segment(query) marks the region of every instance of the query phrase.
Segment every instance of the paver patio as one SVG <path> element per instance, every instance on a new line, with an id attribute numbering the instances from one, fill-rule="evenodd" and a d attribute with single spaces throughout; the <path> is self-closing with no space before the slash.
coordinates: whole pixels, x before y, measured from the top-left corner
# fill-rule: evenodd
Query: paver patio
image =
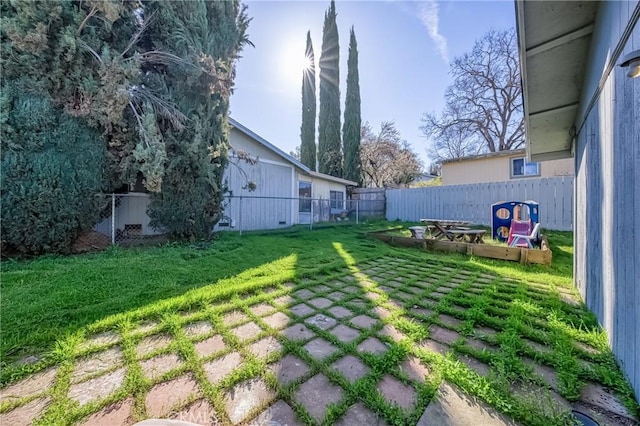
<path id="1" fill-rule="evenodd" d="M 521 423 L 486 402 L 490 392 L 499 392 L 503 402 L 525 411 L 534 394 L 538 401 L 548 396 L 557 402 L 557 412 L 548 412 L 549 424 L 566 422 L 570 408 L 576 407 L 612 424 L 631 425 L 636 421 L 614 392 L 605 386 L 605 378 L 598 374 L 597 363 L 610 361 L 607 354 L 583 340 L 579 329 L 571 329 L 572 348 L 556 347 L 554 336 L 569 330 L 558 323 L 534 323 L 523 313 L 543 311 L 573 319 L 580 308 L 559 298 L 551 307 L 542 298 L 550 289 L 466 270 L 415 263 L 411 260 L 382 257 L 353 268 L 345 267 L 322 276 L 271 286 L 268 291 L 249 294 L 234 301 L 220 301 L 187 314 L 142 319 L 130 331 L 102 330 L 77 343 L 77 356 L 62 366 L 50 366 L 0 390 L 0 422 L 3 426 L 31 424 L 131 424 L 150 417 L 172 418 L 203 424 L 301 425 L 306 424 L 368 425 L 403 424 L 463 424 L 508 425 Z M 566 351 L 575 354 L 581 362 L 570 365 L 556 362 L 556 357 Z M 128 382 L 139 382 L 141 391 L 129 394 Z M 483 299 L 470 310 L 469 300 Z"/>

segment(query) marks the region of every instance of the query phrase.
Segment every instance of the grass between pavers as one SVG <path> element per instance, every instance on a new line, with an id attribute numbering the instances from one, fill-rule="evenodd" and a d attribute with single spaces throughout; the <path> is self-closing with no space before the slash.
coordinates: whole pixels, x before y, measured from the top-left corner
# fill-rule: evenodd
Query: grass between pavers
<path id="1" fill-rule="evenodd" d="M 552 268 L 524 267 L 518 264 L 392 248 L 360 237 L 354 228 L 340 228 L 279 234 L 225 235 L 204 251 L 184 245 L 155 249 L 113 250 L 108 253 L 70 258 L 48 258 L 12 264 L 3 270 L 3 350 L 17 355 L 23 350 L 55 348 L 36 366 L 3 367 L 3 382 L 12 381 L 33 370 L 60 364 L 51 407 L 47 411 L 42 424 L 70 424 L 111 403 L 133 394 L 136 416 L 145 417 L 145 394 L 156 384 L 191 372 L 217 413 L 224 413 L 224 390 L 251 377 L 260 376 L 309 424 L 313 419 L 292 396 L 299 385 L 319 372 L 344 389 L 343 399 L 330 409 L 324 423 L 329 425 L 341 417 L 351 404 L 359 400 L 393 424 L 414 424 L 444 378 L 526 424 L 563 424 L 570 420 L 560 412 L 546 415 L 528 399 L 516 397 L 509 386 L 512 382 L 541 381 L 521 359 L 523 354 L 558 371 L 560 394 L 574 400 L 583 382 L 596 381 L 611 387 L 632 411 L 638 413 L 630 387 L 624 380 L 606 346 L 606 338 L 593 316 L 582 307 L 569 306 L 560 300 L 558 289 L 572 286 L 561 257 Z M 343 306 L 355 314 L 366 314 L 380 321 L 370 330 L 363 331 L 355 342 L 343 344 L 328 331 L 306 324 L 315 334 L 334 344 L 340 350 L 322 362 L 314 359 L 302 348 L 308 341 L 298 342 L 283 338 L 278 331 L 269 328 L 247 307 L 304 289 L 314 290 L 323 285 L 329 287 L 318 293 L 325 296 L 351 285 L 351 291 L 333 306 Z M 107 399 L 80 407 L 66 397 L 74 360 L 104 350 L 104 346 L 79 349 L 88 336 L 112 329 L 120 333 L 127 374 L 123 388 Z M 26 290 L 4 293 L 8 278 L 10 289 L 23 285 L 42 298 L 35 305 L 73 305 L 73 298 L 65 299 L 64 294 L 77 294 L 75 286 L 82 286 L 94 298 L 96 310 L 90 318 L 82 307 L 75 318 L 67 312 L 61 317 L 52 309 L 38 313 L 50 322 L 39 325 L 38 333 L 30 334 L 32 323 L 7 325 L 5 309 L 12 298 Z M 160 354 L 179 353 L 184 366 L 152 381 L 143 376 L 134 348 L 144 337 L 161 332 L 169 333 L 174 339 L 170 346 L 143 356 L 146 360 Z M 454 352 L 444 356 L 419 348 L 416 344 L 428 337 L 431 324 L 455 330 L 467 338 L 479 324 L 499 330 L 498 335 L 478 338 L 497 347 L 499 351 L 479 351 L 467 345 L 462 337 L 452 345 Z M 221 333 L 227 344 L 224 350 L 203 360 L 195 356 L 192 339 L 186 338 L 182 326 L 202 319 L 213 324 L 213 330 L 196 341 Z M 377 382 L 388 374 L 417 390 L 417 404 L 408 413 L 387 402 L 376 390 Z M 281 386 L 266 367 L 268 363 L 291 352 L 308 364 L 311 371 L 289 385 Z M 224 313 L 238 308 L 262 327 L 263 333 L 242 344 L 229 330 L 222 319 Z M 214 386 L 208 382 L 202 366 L 206 362 L 232 352 L 239 352 L 244 360 L 242 366 Z M 352 384 L 328 366 L 346 354 L 357 356 L 370 368 L 369 374 Z M 413 383 L 396 366 L 411 353 L 432 370 L 425 383 Z M 245 347 L 266 336 L 274 336 L 284 348 L 264 361 L 256 358 Z M 386 343 L 389 349 L 383 356 L 357 353 L 356 346 L 371 335 Z M 460 363 L 456 355 L 466 354 L 493 367 L 492 374 L 487 379 Z M 400 343 L 378 333 L 388 323 L 407 336 Z M 65 288 L 52 298 L 37 291 L 42 286 L 51 289 L 50 279 Z M 437 289 L 452 283 L 458 284 L 440 300 L 427 298 Z M 523 342 L 522 337 L 554 348 L 551 353 L 539 352 Z M 148 320 L 158 322 L 157 328 L 135 335 L 130 332 Z M 574 347 L 574 341 L 581 341 L 601 351 L 595 355 Z M 457 327 L 442 322 L 437 314 L 447 314 L 462 321 Z M 409 311 L 414 306 L 434 309 L 434 315 L 424 316 Z M 68 279 L 86 269 L 92 281 Z M 306 319 L 293 316 L 286 306 L 272 305 L 301 323 Z M 163 276 L 158 290 L 163 296 L 153 297 L 153 284 Z M 386 309 L 390 315 L 384 318 L 373 312 L 374 307 Z M 117 268 L 124 285 L 109 276 Z M 580 368 L 580 361 L 590 361 L 590 368 Z M 125 306 L 108 306 L 110 299 Z M 2 413 L 18 403 L 0 407 Z M 122 275 L 125 271 L 132 272 L 132 279 Z M 34 312 L 23 306 L 19 313 Z M 329 309 L 317 310 L 331 316 Z M 99 287 L 114 286 L 109 292 Z M 379 288 L 383 286 L 392 289 L 390 293 Z M 12 346 L 5 346 L 7 336 Z"/>

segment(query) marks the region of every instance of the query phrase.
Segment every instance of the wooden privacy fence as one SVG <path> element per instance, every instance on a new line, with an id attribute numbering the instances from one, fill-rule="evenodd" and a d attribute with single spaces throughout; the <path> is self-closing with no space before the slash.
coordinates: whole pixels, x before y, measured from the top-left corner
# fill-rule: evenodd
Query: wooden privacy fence
<path id="1" fill-rule="evenodd" d="M 499 201 L 518 201 L 533 200 L 539 203 L 541 227 L 546 229 L 572 231 L 573 222 L 573 176 L 545 178 L 531 178 L 511 181 L 434 187 L 403 189 L 386 189 L 386 218 L 390 220 L 417 221 L 422 218 L 446 219 L 470 221 L 476 224 L 491 226 L 491 205 Z"/>

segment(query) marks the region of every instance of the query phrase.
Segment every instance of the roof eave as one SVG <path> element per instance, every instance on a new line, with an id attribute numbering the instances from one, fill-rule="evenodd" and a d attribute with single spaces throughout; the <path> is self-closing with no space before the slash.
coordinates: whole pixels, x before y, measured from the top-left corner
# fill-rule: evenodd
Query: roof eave
<path id="1" fill-rule="evenodd" d="M 595 6 L 589 2 L 571 2 L 563 1 L 539 2 L 516 0 L 515 5 L 519 55 L 520 59 L 526 142 L 525 146 L 527 158 L 532 161 L 545 161 L 572 157 L 573 129 L 578 112 L 580 95 L 596 12 Z"/>

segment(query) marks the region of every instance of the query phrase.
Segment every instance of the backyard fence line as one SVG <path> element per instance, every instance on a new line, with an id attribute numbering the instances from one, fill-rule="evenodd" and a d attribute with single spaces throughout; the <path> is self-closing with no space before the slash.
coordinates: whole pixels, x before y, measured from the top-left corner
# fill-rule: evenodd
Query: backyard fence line
<path id="1" fill-rule="evenodd" d="M 269 230 L 287 228 L 293 225 L 305 225 L 312 229 L 315 224 L 328 222 L 359 224 L 365 219 L 375 217 L 384 218 L 384 200 L 334 200 L 321 198 L 248 196 L 226 196 L 223 202 L 223 215 L 220 221 L 213 227 L 212 232 L 226 230 L 242 232 L 246 231 Z M 150 201 L 149 195 L 144 193 L 128 193 L 124 194 L 109 194 L 105 200 L 103 213 L 101 219 L 94 227 L 91 238 L 96 241 L 87 242 L 98 246 L 113 245 L 134 245 L 163 240 L 163 232 L 150 226 L 150 219 L 147 212 Z"/>
<path id="2" fill-rule="evenodd" d="M 386 189 L 386 214 L 387 220 L 417 221 L 423 218 L 461 220 L 487 226 L 491 226 L 491 205 L 499 201 L 518 201 L 533 200 L 539 203 L 539 219 L 542 227 L 546 229 L 568 231 L 573 230 L 573 176 L 568 176 L 545 178 L 532 178 L 502 182 L 405 189 Z"/>

